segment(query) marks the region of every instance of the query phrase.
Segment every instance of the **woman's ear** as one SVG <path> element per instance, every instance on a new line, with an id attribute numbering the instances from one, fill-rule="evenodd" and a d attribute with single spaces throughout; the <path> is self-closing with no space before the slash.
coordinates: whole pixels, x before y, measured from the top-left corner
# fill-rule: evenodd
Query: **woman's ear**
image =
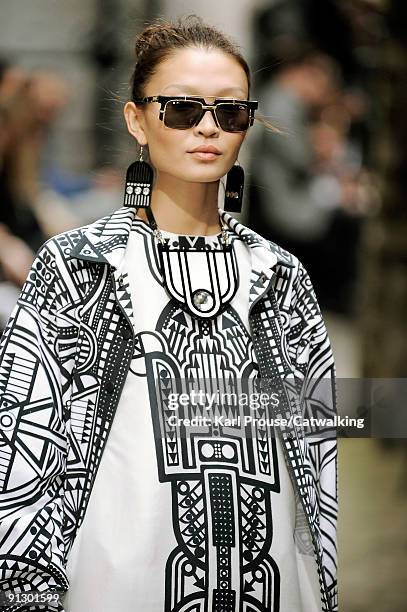
<path id="1" fill-rule="evenodd" d="M 139 145 L 143 146 L 147 145 L 147 141 L 144 128 L 144 122 L 143 111 L 135 105 L 135 103 L 129 100 L 124 107 L 124 114 L 127 125 L 128 130 L 131 135 L 138 141 Z"/>

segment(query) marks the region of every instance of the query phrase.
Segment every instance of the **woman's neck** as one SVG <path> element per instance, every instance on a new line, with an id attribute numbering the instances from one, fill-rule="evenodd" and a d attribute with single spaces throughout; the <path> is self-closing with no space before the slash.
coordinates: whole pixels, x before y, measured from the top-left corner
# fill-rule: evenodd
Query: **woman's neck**
<path id="1" fill-rule="evenodd" d="M 159 229 L 181 234 L 192 235 L 211 235 L 221 231 L 218 209 L 218 197 L 219 181 L 208 183 L 195 183 L 183 181 L 167 176 L 159 178 L 153 188 L 151 198 L 151 209 Z M 145 210 L 140 208 L 136 215 L 148 223 Z"/>

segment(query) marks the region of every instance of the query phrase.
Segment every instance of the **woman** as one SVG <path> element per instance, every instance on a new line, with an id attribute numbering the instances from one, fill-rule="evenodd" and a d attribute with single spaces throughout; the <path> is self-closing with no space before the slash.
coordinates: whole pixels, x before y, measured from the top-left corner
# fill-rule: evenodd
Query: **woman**
<path id="1" fill-rule="evenodd" d="M 228 173 L 224 208 L 237 211 L 243 190 L 242 171 L 235 163 L 258 104 L 250 100 L 250 71 L 234 45 L 220 32 L 196 18 L 150 25 L 137 37 L 131 100 L 123 108 L 129 132 L 148 154 L 151 162 L 135 161 L 127 172 L 124 207 L 91 225 L 56 236 L 40 249 L 2 340 L 1 365 L 4 486 L 1 526 L 3 589 L 11 591 L 67 591 L 57 609 L 69 612 L 126 610 L 171 611 L 337 611 L 336 562 L 336 442 L 334 436 L 305 439 L 302 422 L 288 420 L 305 409 L 295 400 L 298 391 L 308 411 L 314 398 L 323 414 L 334 414 L 333 360 L 325 328 L 308 276 L 296 258 L 238 222 L 218 204 L 219 179 Z M 329 382 L 330 396 L 321 388 L 322 379 Z M 273 418 L 287 418 L 278 426 Z M 11 610 L 29 610 L 21 604 Z"/>

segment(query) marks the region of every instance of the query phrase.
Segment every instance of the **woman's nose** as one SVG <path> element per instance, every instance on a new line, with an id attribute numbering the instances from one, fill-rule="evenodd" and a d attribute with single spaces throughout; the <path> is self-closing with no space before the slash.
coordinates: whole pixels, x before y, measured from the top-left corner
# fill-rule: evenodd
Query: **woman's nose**
<path id="1" fill-rule="evenodd" d="M 216 125 L 215 118 L 212 111 L 210 109 L 206 109 L 203 116 L 200 121 L 195 127 L 199 133 L 203 133 L 207 134 L 215 133 L 219 131 L 219 127 Z"/>

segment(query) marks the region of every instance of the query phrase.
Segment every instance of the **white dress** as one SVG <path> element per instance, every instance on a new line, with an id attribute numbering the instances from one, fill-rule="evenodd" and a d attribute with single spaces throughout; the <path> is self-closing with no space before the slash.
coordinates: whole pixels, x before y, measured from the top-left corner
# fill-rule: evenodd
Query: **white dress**
<path id="1" fill-rule="evenodd" d="M 239 285 L 236 293 L 224 312 L 209 321 L 192 317 L 169 295 L 157 270 L 156 244 L 151 228 L 136 215 L 125 256 L 133 303 L 136 342 L 134 356 L 97 474 L 84 520 L 78 532 L 66 565 L 70 586 L 64 602 L 66 612 L 239 612 L 321 612 L 320 592 L 314 554 L 301 554 L 295 544 L 295 496 L 283 455 L 279 437 L 265 438 L 261 428 L 249 428 L 226 421 L 244 413 L 257 414 L 255 409 L 216 401 L 217 390 L 247 390 L 247 381 L 255 379 L 258 371 L 248 325 L 250 250 L 235 234 L 231 235 L 239 267 Z M 204 404 L 190 401 L 183 407 L 179 393 L 196 389 L 205 389 Z M 171 245 L 188 244 L 197 239 L 160 230 Z M 221 249 L 220 235 L 198 237 L 198 242 Z M 173 426 L 170 416 L 179 418 L 183 425 Z M 170 408 L 170 398 L 179 400 L 177 408 Z M 193 269 L 194 279 L 206 271 Z M 185 425 L 185 418 L 197 420 Z"/>

